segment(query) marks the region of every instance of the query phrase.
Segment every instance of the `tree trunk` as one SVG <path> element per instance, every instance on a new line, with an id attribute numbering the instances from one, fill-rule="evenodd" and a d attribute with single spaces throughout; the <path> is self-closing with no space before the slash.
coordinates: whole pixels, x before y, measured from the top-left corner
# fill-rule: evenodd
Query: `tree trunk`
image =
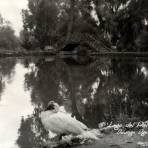
<path id="1" fill-rule="evenodd" d="M 93 1 L 95 5 L 95 10 L 100 23 L 99 27 L 100 29 L 104 29 L 104 23 L 105 23 L 103 19 L 99 9 L 98 10 L 99 4 L 98 0 L 93 0 Z"/>
<path id="2" fill-rule="evenodd" d="M 74 11 L 75 4 L 75 0 L 70 0 L 70 8 L 69 21 L 67 31 L 66 42 L 67 44 L 70 40 L 72 32 L 74 20 L 74 13 L 75 9 Z"/>

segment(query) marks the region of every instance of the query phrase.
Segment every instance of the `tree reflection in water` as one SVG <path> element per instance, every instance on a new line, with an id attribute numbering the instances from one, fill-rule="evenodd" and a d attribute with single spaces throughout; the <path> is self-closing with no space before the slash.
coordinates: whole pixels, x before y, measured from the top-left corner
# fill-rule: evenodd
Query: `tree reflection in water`
<path id="1" fill-rule="evenodd" d="M 43 127 L 41 123 L 41 121 L 39 117 L 40 107 L 34 109 L 34 113 L 30 116 L 29 116 L 26 118 L 22 117 L 21 124 L 21 125 L 18 131 L 19 136 L 16 142 L 19 147 L 22 148 L 33 148 L 42 147 L 43 142 L 46 141 L 47 141 L 48 137 L 48 133 Z"/>
<path id="2" fill-rule="evenodd" d="M 39 111 L 38 105 L 42 109 L 46 107 L 48 101 L 53 100 L 64 106 L 67 112 L 70 112 L 72 116 L 83 122 L 92 128 L 97 128 L 99 122 L 103 121 L 112 122 L 110 121 L 117 122 L 125 122 L 129 120 L 144 120 L 148 118 L 147 112 L 148 110 L 148 94 L 147 87 L 148 89 L 147 68 L 148 64 L 145 60 L 144 63 L 141 59 L 111 58 L 98 58 L 94 60 L 90 63 L 81 65 L 81 64 L 72 65 L 62 59 L 58 58 L 47 58 L 49 59 L 43 58 L 38 61 L 32 64 L 28 62 L 25 66 L 29 68 L 30 72 L 25 75 L 25 83 L 26 89 L 32 90 L 31 91 L 32 104 L 36 107 L 35 108 L 34 114 L 25 119 L 22 118 L 22 122 L 21 126 L 19 130 L 19 137 L 17 141 L 18 145 L 22 148 L 29 147 L 37 147 L 37 143 L 38 144 L 48 137 L 46 132 L 46 134 L 40 122 L 39 115 Z M 33 138 L 32 140 L 29 138 Z"/>
<path id="3" fill-rule="evenodd" d="M 4 89 L 6 82 L 10 83 L 8 82 L 12 80 L 10 79 L 13 78 L 14 74 L 14 68 L 16 63 L 16 59 L 14 58 L 8 58 L 4 59 L 6 58 L 1 58 L 0 61 L 0 98 L 1 100 L 1 95 Z M 6 61 L 7 59 L 7 63 L 6 65 Z"/>

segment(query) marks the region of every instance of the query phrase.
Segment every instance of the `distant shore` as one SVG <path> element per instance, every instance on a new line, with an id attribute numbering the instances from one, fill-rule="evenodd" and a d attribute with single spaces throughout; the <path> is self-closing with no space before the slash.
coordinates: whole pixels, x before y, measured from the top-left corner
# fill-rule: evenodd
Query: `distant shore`
<path id="1" fill-rule="evenodd" d="M 71 52 L 72 51 L 63 51 L 65 52 L 61 51 L 57 52 L 45 51 L 32 51 L 34 50 L 30 51 L 8 51 L 8 50 L 6 51 L 2 50 L 4 51 L 0 51 L 0 57 L 8 57 L 23 56 L 44 56 L 59 55 L 71 55 L 71 56 L 75 55 L 79 55 L 79 54 Z M 111 57 L 113 56 L 122 57 L 148 57 L 148 52 L 91 52 L 86 55 L 84 55 L 82 54 L 81 56 L 107 56 Z"/>
<path id="2" fill-rule="evenodd" d="M 45 55 L 49 56 L 51 55 L 55 55 L 57 54 L 52 52 L 46 51 L 32 51 L 34 50 L 30 51 L 24 51 L 26 50 L 20 51 L 16 51 L 18 50 L 14 51 L 6 50 L 7 51 L 2 50 L 2 52 L 0 49 L 0 57 L 8 57 L 23 56 L 43 56 L 41 55 L 45 56 L 43 55 L 47 56 Z"/>

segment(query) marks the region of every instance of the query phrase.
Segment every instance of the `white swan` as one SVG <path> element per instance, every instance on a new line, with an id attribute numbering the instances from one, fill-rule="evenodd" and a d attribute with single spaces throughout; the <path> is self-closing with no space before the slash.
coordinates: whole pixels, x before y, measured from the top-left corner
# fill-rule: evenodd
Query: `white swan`
<path id="1" fill-rule="evenodd" d="M 93 133 L 91 133 L 86 125 L 79 121 L 74 118 L 71 117 L 65 113 L 59 111 L 59 105 L 53 101 L 50 101 L 46 110 L 42 112 L 41 113 L 40 115 L 43 126 L 44 124 L 45 129 L 52 132 L 62 136 L 63 135 L 71 134 L 74 135 L 82 135 L 86 138 L 97 139 L 99 138 Z"/>

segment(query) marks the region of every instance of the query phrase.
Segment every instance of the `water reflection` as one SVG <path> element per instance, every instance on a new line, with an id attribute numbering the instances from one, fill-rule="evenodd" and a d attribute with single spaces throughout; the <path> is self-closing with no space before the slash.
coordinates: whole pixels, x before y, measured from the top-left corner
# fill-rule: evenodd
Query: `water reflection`
<path id="1" fill-rule="evenodd" d="M 4 72 L 2 68 L 1 71 L 3 75 L 5 87 L 1 95 L 0 108 L 0 120 L 1 118 L 0 127 L 0 133 L 1 131 L 0 138 L 0 146 L 4 148 L 16 147 L 15 146 L 15 140 L 17 139 L 18 133 L 17 131 L 20 125 L 20 122 L 21 116 L 24 116 L 32 113 L 33 109 L 33 108 L 30 103 L 30 93 L 24 91 L 24 74 L 28 71 L 20 64 L 18 63 L 13 65 L 13 69 L 9 69 L 8 72 L 4 67 Z M 7 68 L 9 64 L 7 60 L 5 61 L 4 59 L 3 64 L 4 62 Z M 15 63 L 15 61 L 13 58 L 13 63 Z M 12 79 L 11 80 L 11 81 L 8 80 Z"/>
<path id="2" fill-rule="evenodd" d="M 7 82 L 11 81 L 11 77 L 13 77 L 14 72 L 15 60 L 10 59 L 12 58 L 7 58 L 7 64 L 6 64 L 4 59 L 0 59 L 0 101 L 1 99 L 1 93 L 3 92 L 5 85 L 6 80 Z"/>
<path id="3" fill-rule="evenodd" d="M 19 148 L 39 147 L 48 137 L 48 133 L 44 129 L 39 118 L 39 114 L 42 109 L 46 107 L 47 103 L 51 100 L 55 101 L 65 108 L 66 112 L 70 113 L 72 116 L 85 123 L 88 127 L 93 128 L 98 127 L 98 123 L 102 121 L 114 122 L 119 121 L 140 120 L 144 120 L 148 119 L 148 65 L 147 60 L 136 58 L 90 58 L 89 62 L 84 60 L 73 62 L 73 60 L 79 60 L 77 59 L 72 59 L 68 58 L 64 59 L 52 57 L 44 58 L 46 57 L 32 58 L 33 57 L 23 59 L 15 60 L 11 58 L 10 59 L 0 60 L 1 73 L 0 82 L 0 90 L 1 98 L 0 105 L 4 104 L 4 108 L 0 106 L 0 116 L 3 120 L 0 124 L 0 131 L 5 132 L 7 136 L 0 136 L 0 143 L 3 147 L 8 148 L 8 144 L 16 143 Z M 6 63 L 10 63 L 7 70 L 3 67 Z M 8 117 L 10 118 L 3 118 Z"/>

